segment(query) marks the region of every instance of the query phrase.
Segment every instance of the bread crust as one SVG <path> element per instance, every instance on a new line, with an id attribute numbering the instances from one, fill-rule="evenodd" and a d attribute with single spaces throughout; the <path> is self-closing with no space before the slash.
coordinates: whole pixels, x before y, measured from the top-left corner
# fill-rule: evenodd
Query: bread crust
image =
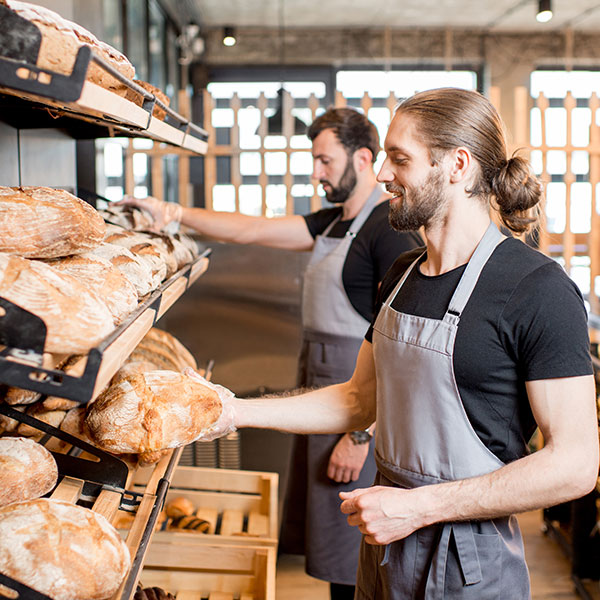
<path id="1" fill-rule="evenodd" d="M 99 447 L 114 453 L 133 453 L 140 454 L 178 447 L 190 443 L 199 437 L 215 423 L 222 411 L 222 404 L 216 392 L 183 374 L 171 371 L 158 370 L 127 376 L 108 388 L 89 408 L 86 423 L 91 436 Z"/>
<path id="2" fill-rule="evenodd" d="M 101 243 L 105 234 L 106 226 L 102 218 L 92 206 L 64 190 L 38 186 L 26 187 L 0 187 L 0 252 L 10 253 L 29 258 L 53 258 L 81 253 L 95 248 Z"/>
<path id="3" fill-rule="evenodd" d="M 119 587 L 130 566 L 130 557 L 127 547 L 117 532 L 103 516 L 93 511 L 71 503 L 56 500 L 40 499 L 10 505 L 0 509 L 0 572 L 28 585 L 56 600 L 101 600 L 111 597 Z"/>
<path id="4" fill-rule="evenodd" d="M 56 462 L 50 452 L 41 445 L 29 439 L 22 437 L 5 437 L 0 439 L 0 507 L 16 502 L 20 502 L 40 497 L 53 489 L 57 482 L 58 474 Z"/>
<path id="5" fill-rule="evenodd" d="M 114 329 L 113 318 L 105 303 L 95 294 L 71 276 L 56 271 L 43 262 L 29 260 L 17 256 L 0 253 L 0 295 L 8 300 L 40 317 L 46 325 L 47 329 L 45 352 L 61 354 L 83 354 L 96 345 Z"/>

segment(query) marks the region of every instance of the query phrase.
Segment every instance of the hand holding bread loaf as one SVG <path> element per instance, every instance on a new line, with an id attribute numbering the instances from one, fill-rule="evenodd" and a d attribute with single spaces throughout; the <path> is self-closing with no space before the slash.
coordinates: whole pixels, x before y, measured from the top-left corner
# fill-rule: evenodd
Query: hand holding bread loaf
<path id="1" fill-rule="evenodd" d="M 86 420 L 87 427 L 96 444 L 109 452 L 142 454 L 186 445 L 210 432 L 221 415 L 223 406 L 218 394 L 208 386 L 181 373 L 159 370 L 126 376 L 103 392 L 90 408 Z"/>

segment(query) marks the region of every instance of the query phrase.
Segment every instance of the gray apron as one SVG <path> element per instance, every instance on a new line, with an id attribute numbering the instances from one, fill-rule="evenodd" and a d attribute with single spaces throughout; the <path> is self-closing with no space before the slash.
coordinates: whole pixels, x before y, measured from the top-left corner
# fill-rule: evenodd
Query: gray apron
<path id="1" fill-rule="evenodd" d="M 327 467 L 331 453 L 342 435 L 322 435 L 295 436 L 281 536 L 281 550 L 306 555 L 306 572 L 312 576 L 330 582 L 349 585 L 355 585 L 361 534 L 354 527 L 350 527 L 340 509 L 339 492 L 372 485 L 377 471 L 374 459 L 374 441 L 371 442 L 368 456 L 357 481 L 348 483 L 338 483 L 327 477 Z M 353 374 L 358 352 L 370 323 L 353 307 L 344 290 L 342 272 L 351 243 L 371 213 L 383 191 L 377 185 L 342 239 L 326 237 L 339 218 L 333 221 L 323 233 L 316 237 L 311 257 L 304 276 L 302 309 L 303 327 L 303 342 L 299 360 L 298 387 L 321 387 L 349 380 Z"/>
<path id="2" fill-rule="evenodd" d="M 504 465 L 480 440 L 469 421 L 456 384 L 453 367 L 453 350 L 460 316 L 470 297 L 485 264 L 503 237 L 494 224 L 490 224 L 466 268 L 442 320 L 425 318 L 396 312 L 390 305 L 419 259 L 412 264 L 384 304 L 374 326 L 373 345 L 377 379 L 377 410 L 376 457 L 378 469 L 377 484 L 409 488 L 484 475 Z M 529 580 L 520 533 L 515 516 L 485 521 L 440 523 L 418 530 L 408 537 L 386 546 L 374 546 L 362 542 L 356 599 L 398 600 L 417 599 L 485 600 L 492 599 L 521 600 L 530 598 Z"/>

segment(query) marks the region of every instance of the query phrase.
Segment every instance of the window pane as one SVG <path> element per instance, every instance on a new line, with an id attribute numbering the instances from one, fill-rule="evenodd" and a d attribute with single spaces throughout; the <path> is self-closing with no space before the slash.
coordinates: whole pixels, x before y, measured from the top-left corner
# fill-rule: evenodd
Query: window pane
<path id="1" fill-rule="evenodd" d="M 146 50 L 147 31 L 146 30 L 146 4 L 145 0 L 128 0 L 127 5 L 128 44 L 127 55 L 129 59 L 136 69 L 136 78 L 148 81 L 148 64 Z"/>

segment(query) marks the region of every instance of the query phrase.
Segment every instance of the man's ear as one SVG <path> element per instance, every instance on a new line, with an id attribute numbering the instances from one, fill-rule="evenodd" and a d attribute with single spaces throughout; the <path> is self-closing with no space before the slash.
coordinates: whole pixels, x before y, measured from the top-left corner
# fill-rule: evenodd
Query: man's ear
<path id="1" fill-rule="evenodd" d="M 450 162 L 450 168 L 449 172 L 450 178 L 450 183 L 459 183 L 471 177 L 472 167 L 474 163 L 471 152 L 466 147 L 459 147 L 448 153 L 447 158 Z"/>
<path id="2" fill-rule="evenodd" d="M 367 147 L 362 147 L 354 152 L 353 158 L 354 166 L 357 171 L 361 171 L 368 167 L 372 166 L 372 153 Z"/>

